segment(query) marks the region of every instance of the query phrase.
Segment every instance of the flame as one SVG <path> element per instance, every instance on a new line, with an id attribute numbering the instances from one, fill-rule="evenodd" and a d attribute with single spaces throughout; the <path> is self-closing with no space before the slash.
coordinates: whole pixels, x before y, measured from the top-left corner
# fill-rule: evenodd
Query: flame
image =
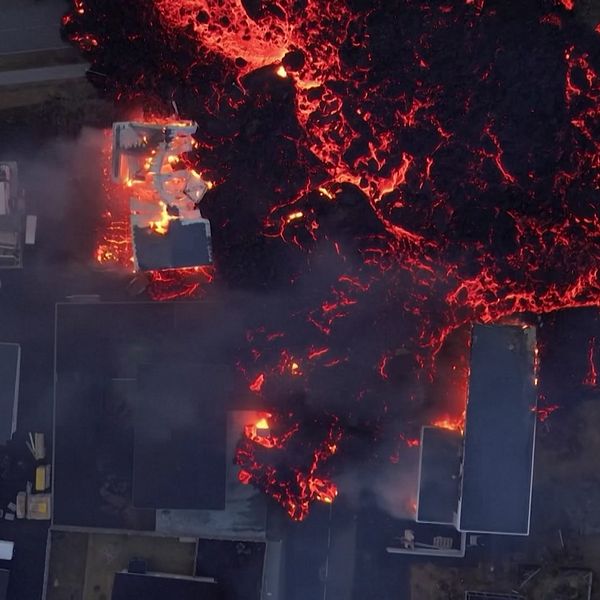
<path id="1" fill-rule="evenodd" d="M 465 414 L 464 412 L 460 417 L 454 417 L 446 416 L 442 418 L 437 419 L 431 423 L 432 426 L 449 430 L 461 432 L 459 433 L 464 434 Z"/>
<path id="2" fill-rule="evenodd" d="M 283 78 L 287 78 L 288 76 L 288 75 L 283 65 L 282 65 L 277 68 L 276 73 L 279 77 Z"/>
<path id="3" fill-rule="evenodd" d="M 269 425 L 266 417 L 262 417 L 255 425 L 256 430 L 265 430 L 269 429 Z"/>
<path id="4" fill-rule="evenodd" d="M 161 212 L 161 216 L 160 220 L 154 221 L 150 221 L 149 225 L 152 230 L 161 235 L 165 235 L 168 231 L 170 222 L 177 219 L 177 217 L 169 214 L 167 209 L 167 205 L 162 201 L 160 202 Z"/>

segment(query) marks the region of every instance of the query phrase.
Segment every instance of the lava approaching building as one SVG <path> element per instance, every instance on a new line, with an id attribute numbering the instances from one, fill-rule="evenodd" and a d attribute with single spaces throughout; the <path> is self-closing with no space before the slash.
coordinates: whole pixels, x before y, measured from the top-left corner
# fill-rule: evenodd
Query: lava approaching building
<path id="1" fill-rule="evenodd" d="M 494 325 L 475 325 L 472 330 L 470 373 L 464 436 L 452 431 L 426 427 L 422 429 L 417 522 L 455 525 L 459 531 L 479 533 L 529 535 L 536 421 L 536 343 L 535 329 L 531 327 Z"/>

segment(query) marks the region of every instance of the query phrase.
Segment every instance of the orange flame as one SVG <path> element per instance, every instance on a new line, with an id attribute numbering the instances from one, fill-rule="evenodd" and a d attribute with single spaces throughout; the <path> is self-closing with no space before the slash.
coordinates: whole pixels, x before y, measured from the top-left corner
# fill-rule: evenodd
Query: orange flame
<path id="1" fill-rule="evenodd" d="M 161 210 L 161 216 L 160 220 L 156 221 L 151 221 L 149 225 L 152 230 L 161 235 L 166 234 L 169 228 L 169 224 L 171 220 L 177 219 L 177 217 L 169 214 L 167 209 L 167 205 L 162 201 L 160 202 Z"/>

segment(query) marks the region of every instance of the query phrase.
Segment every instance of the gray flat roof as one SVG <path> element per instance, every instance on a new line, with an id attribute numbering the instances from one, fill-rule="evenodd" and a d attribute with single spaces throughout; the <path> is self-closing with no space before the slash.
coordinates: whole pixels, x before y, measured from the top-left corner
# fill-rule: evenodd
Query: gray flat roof
<path id="1" fill-rule="evenodd" d="M 255 411 L 235 410 L 227 414 L 225 502 L 225 510 L 195 509 L 168 509 L 156 511 L 156 531 L 168 536 L 190 536 L 210 539 L 264 541 L 266 536 L 267 504 L 265 495 L 253 486 L 241 484 L 238 477 L 239 467 L 234 464 L 234 457 L 241 433 L 248 423 L 256 422 L 259 414 Z"/>
<path id="2" fill-rule="evenodd" d="M 196 509 L 223 509 L 225 505 L 226 445 L 226 422 L 224 393 L 230 373 L 228 369 L 194 364 L 176 367 L 169 365 L 161 368 L 160 364 L 150 364 L 139 369 L 134 417 L 134 454 L 133 503 L 137 508 Z"/>
<path id="3" fill-rule="evenodd" d="M 435 427 L 423 427 L 421 434 L 419 477 L 419 489 L 417 501 L 417 521 L 428 523 L 453 524 L 458 507 L 460 472 L 460 455 L 462 443 L 462 437 L 459 432 Z"/>
<path id="4" fill-rule="evenodd" d="M 534 380 L 535 344 L 535 329 L 530 327 L 495 325 L 475 325 L 472 333 L 469 389 L 466 416 L 462 490 L 459 511 L 459 529 L 463 531 L 528 535 L 529 529 L 537 398 Z"/>
<path id="5" fill-rule="evenodd" d="M 189 302 L 156 302 L 92 303 L 58 303 L 56 310 L 56 356 L 53 492 L 54 496 L 54 525 L 119 529 L 154 530 L 156 510 L 135 508 L 132 502 L 134 467 L 134 420 L 139 368 L 150 363 L 164 370 L 173 365 L 194 363 L 200 369 L 212 372 L 226 363 L 231 350 L 207 332 L 219 332 L 232 319 L 229 312 L 216 304 Z M 115 502 L 119 503 L 127 508 L 115 510 Z M 230 386 L 237 375 L 232 371 Z M 228 391 L 228 398 L 238 397 Z"/>
<path id="6" fill-rule="evenodd" d="M 11 343 L 0 343 L 0 444 L 5 444 L 12 436 L 16 428 L 16 423 L 18 402 L 20 359 L 20 345 Z"/>
<path id="7" fill-rule="evenodd" d="M 170 222 L 167 232 L 163 235 L 155 233 L 148 227 L 133 226 L 133 243 L 137 265 L 140 270 L 153 270 L 190 267 L 208 265 L 212 263 L 212 251 L 210 229 L 208 221 L 183 224 L 178 219 Z"/>

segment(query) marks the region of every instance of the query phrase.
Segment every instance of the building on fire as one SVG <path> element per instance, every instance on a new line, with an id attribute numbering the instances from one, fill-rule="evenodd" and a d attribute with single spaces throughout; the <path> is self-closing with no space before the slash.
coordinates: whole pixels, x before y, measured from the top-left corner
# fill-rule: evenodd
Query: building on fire
<path id="1" fill-rule="evenodd" d="M 113 124 L 112 165 L 112 180 L 123 184 L 130 195 L 130 219 L 134 264 L 136 270 L 146 271 L 204 266 L 212 263 L 211 229 L 209 221 L 201 216 L 198 205 L 210 186 L 199 174 L 185 163 L 185 154 L 193 150 L 195 143 L 193 136 L 198 126 L 191 122 L 177 122 L 162 124 L 135 122 L 118 122 Z"/>

